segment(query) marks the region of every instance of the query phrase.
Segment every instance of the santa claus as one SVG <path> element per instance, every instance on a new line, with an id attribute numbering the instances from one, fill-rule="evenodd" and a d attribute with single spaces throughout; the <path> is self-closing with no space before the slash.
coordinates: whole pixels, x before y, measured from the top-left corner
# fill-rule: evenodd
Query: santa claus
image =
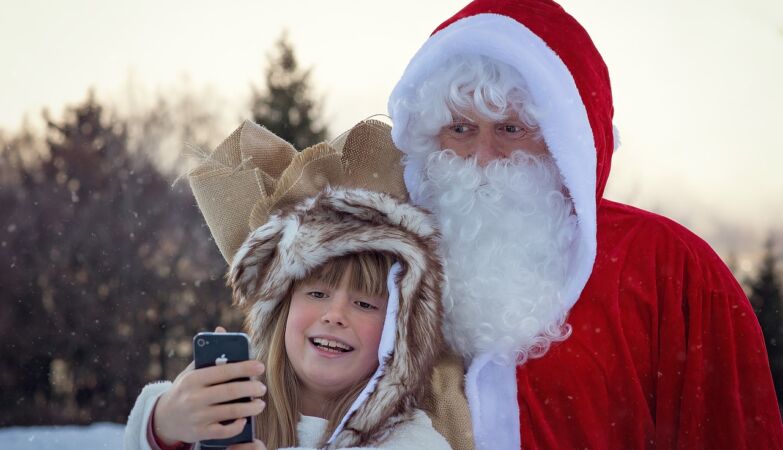
<path id="1" fill-rule="evenodd" d="M 746 296 L 725 265 L 703 240 L 669 219 L 603 198 L 617 136 L 612 125 L 613 108 L 608 70 L 585 30 L 558 5 L 548 0 L 476 0 L 438 27 L 410 62 L 388 101 L 395 145 L 405 153 L 405 182 L 413 201 L 434 211 L 442 228 L 447 279 L 445 336 L 463 363 L 473 442 L 478 449 L 545 448 L 781 448 L 783 431 L 761 332 Z M 465 448 L 466 431 L 443 427 L 454 447 Z M 448 422 L 448 406 L 436 398 L 435 425 Z"/>

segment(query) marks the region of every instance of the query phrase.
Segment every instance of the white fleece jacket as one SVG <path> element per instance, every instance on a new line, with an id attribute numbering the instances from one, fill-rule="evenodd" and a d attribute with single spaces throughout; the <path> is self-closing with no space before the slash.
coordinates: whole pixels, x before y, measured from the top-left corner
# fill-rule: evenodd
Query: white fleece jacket
<path id="1" fill-rule="evenodd" d="M 409 450 L 425 449 L 430 450 L 450 450 L 451 448 L 443 436 L 434 429 L 428 416 L 422 410 L 416 410 L 411 420 L 397 426 L 385 441 L 378 447 L 350 447 L 345 450 L 368 450 L 372 449 Z M 129 416 L 124 435 L 124 450 L 151 450 L 147 438 L 147 426 L 154 406 L 158 398 L 173 386 L 171 382 L 166 381 L 148 384 L 139 395 Z M 299 447 L 284 449 L 285 450 L 314 450 L 327 425 L 327 420 L 309 416 L 302 416 L 297 426 Z"/>

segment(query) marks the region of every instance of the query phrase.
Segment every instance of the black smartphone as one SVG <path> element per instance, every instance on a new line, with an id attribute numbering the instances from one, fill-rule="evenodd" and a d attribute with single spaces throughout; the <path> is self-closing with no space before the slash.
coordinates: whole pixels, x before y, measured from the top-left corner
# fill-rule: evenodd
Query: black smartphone
<path id="1" fill-rule="evenodd" d="M 198 369 L 218 365 L 234 363 L 249 360 L 249 337 L 244 333 L 225 333 L 199 332 L 193 339 L 193 349 L 195 368 Z M 222 448 L 235 444 L 252 442 L 254 438 L 254 431 L 255 417 L 249 417 L 241 433 L 230 438 L 200 441 L 200 447 L 205 449 L 214 448 Z M 244 397 L 226 403 L 251 402 L 250 397 Z M 250 378 L 237 378 L 227 382 L 246 381 Z M 232 421 L 223 421 L 224 426 Z"/>

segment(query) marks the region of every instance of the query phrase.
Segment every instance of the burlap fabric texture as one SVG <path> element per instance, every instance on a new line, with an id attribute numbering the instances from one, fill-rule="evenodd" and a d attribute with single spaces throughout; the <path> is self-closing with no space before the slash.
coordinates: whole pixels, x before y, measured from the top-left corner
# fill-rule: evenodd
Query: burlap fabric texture
<path id="1" fill-rule="evenodd" d="M 299 152 L 290 144 L 266 129 L 247 120 L 210 154 L 203 157 L 187 175 L 193 193 L 222 256 L 229 263 L 250 232 L 264 223 L 272 212 L 315 195 L 326 186 L 360 188 L 386 193 L 402 200 L 409 199 L 403 180 L 402 154 L 392 143 L 389 124 L 374 120 L 366 120 L 358 124 L 329 143 L 320 143 Z M 464 369 L 461 359 L 444 351 L 434 369 L 432 389 L 421 406 L 427 409 L 436 430 L 443 434 L 455 450 L 470 450 L 474 448 L 470 415 L 464 391 Z"/>
<path id="2" fill-rule="evenodd" d="M 249 233 L 265 222 L 270 212 L 315 195 L 326 186 L 363 188 L 386 193 L 407 201 L 400 162 L 401 153 L 392 144 L 388 125 L 374 120 L 368 120 L 360 123 L 331 143 L 319 143 L 298 153 L 290 144 L 266 129 L 247 120 L 208 156 L 204 158 L 188 174 L 190 185 L 199 207 L 222 255 L 228 263 Z"/>

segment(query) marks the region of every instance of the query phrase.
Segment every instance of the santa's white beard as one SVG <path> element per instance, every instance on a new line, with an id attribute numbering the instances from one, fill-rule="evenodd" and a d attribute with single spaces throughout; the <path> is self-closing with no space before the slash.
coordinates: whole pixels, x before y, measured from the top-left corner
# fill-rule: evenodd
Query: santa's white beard
<path id="1" fill-rule="evenodd" d="M 472 159 L 466 160 L 447 150 L 433 152 L 423 156 L 423 170 L 411 194 L 413 201 L 433 211 L 441 226 L 447 283 L 444 292 L 445 313 L 444 334 L 451 346 L 469 361 L 478 354 L 491 352 L 497 362 L 507 364 L 515 361 L 519 363 L 544 354 L 552 342 L 565 339 L 571 331 L 564 323 L 568 311 L 560 294 L 566 279 L 570 247 L 576 230 L 576 219 L 572 212 L 572 202 L 564 194 L 558 170 L 550 157 L 534 157 L 520 151 L 514 153 L 511 158 L 494 161 L 484 168 L 478 167 Z"/>

